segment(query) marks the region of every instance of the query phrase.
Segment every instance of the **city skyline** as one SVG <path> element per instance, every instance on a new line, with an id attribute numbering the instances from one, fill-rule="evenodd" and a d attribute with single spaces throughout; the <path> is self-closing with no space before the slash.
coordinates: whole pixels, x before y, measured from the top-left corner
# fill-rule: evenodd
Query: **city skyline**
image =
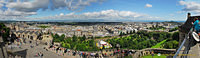
<path id="1" fill-rule="evenodd" d="M 185 21 L 186 19 L 186 13 L 190 12 L 193 15 L 199 15 L 200 9 L 198 8 L 200 4 L 200 1 L 194 0 L 128 0 L 124 1 L 120 0 L 76 0 L 78 1 L 72 0 L 41 0 L 43 1 L 37 0 L 0 0 L 0 8 L 1 6 L 0 15 L 0 20 L 4 20 L 27 21 L 55 21 L 59 20 L 63 21 L 82 22 L 94 22 L 92 21 L 99 22 L 116 22 L 120 21 L 124 22 L 135 21 Z"/>

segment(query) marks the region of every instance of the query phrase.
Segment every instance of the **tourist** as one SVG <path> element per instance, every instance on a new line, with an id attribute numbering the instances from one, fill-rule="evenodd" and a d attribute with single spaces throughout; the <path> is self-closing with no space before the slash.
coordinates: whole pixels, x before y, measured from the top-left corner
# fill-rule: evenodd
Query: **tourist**
<path id="1" fill-rule="evenodd" d="M 76 52 L 75 51 L 72 52 L 73 54 L 74 57 L 76 54 Z"/>
<path id="2" fill-rule="evenodd" d="M 56 49 L 56 53 L 58 53 L 59 47 Z"/>
<path id="3" fill-rule="evenodd" d="M 43 53 L 39 52 L 38 55 L 39 56 L 41 57 L 39 58 L 43 58 Z"/>
<path id="4" fill-rule="evenodd" d="M 36 46 L 38 46 L 38 42 L 36 42 Z"/>
<path id="5" fill-rule="evenodd" d="M 29 43 L 32 43 L 32 41 L 29 41 Z"/>
<path id="6" fill-rule="evenodd" d="M 70 55 L 70 49 L 68 49 L 68 55 Z"/>
<path id="7" fill-rule="evenodd" d="M 195 30 L 199 35 L 198 31 L 199 33 L 200 26 L 199 28 L 200 23 L 198 18 L 193 19 L 195 20 L 194 24 L 192 21 L 193 26 L 194 25 Z"/>
<path id="8" fill-rule="evenodd" d="M 64 52 L 65 54 L 67 51 L 67 49 L 65 49 Z"/>

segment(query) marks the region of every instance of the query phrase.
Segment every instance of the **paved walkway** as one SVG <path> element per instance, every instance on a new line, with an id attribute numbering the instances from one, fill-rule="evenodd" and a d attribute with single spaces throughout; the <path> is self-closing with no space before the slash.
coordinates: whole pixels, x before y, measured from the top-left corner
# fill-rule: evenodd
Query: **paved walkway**
<path id="1" fill-rule="evenodd" d="M 37 43 L 33 41 L 32 43 L 27 42 L 26 44 L 22 44 L 20 49 L 18 46 L 16 46 L 16 44 L 12 44 L 13 48 L 15 46 L 15 48 L 10 49 L 9 47 L 8 50 L 9 51 L 14 52 L 18 52 L 19 54 L 26 55 L 26 58 L 41 58 L 37 56 L 36 55 L 40 52 L 42 52 L 44 56 L 42 57 L 45 58 L 69 58 L 67 57 L 74 58 L 78 58 L 78 54 L 77 56 L 70 56 L 66 54 L 63 56 L 59 55 L 53 51 L 48 50 L 48 51 L 45 49 L 43 48 L 48 46 L 44 45 L 40 45 L 40 43 L 37 47 L 36 44 L 34 43 Z M 32 48 L 29 46 L 33 45 L 35 47 Z M 20 51 L 22 52 L 19 52 Z"/>

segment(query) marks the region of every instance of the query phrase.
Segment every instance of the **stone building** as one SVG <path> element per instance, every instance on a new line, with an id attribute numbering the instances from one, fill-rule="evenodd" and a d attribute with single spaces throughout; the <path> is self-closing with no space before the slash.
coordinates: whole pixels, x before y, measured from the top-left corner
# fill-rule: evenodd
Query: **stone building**
<path id="1" fill-rule="evenodd" d="M 10 34 L 14 33 L 18 38 L 29 39 L 33 40 L 37 40 L 38 36 L 42 33 L 41 32 L 35 31 L 25 31 L 19 30 L 21 31 L 16 31 L 12 30 Z"/>
<path id="2" fill-rule="evenodd" d="M 22 31 L 24 30 L 17 31 L 13 30 L 9 33 L 11 34 L 15 34 L 18 39 L 27 40 L 39 41 L 41 44 L 50 45 L 51 45 L 53 38 L 50 33 L 49 35 L 48 32 L 44 32 L 40 31 L 42 32 L 36 31 Z"/>

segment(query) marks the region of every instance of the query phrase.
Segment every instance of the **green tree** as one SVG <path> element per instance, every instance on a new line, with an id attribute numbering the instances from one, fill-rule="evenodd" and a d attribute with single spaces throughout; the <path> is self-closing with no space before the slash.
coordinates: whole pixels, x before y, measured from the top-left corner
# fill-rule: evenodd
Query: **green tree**
<path id="1" fill-rule="evenodd" d="M 1 34 L 0 34 L 2 37 L 4 42 L 8 42 L 8 41 L 7 37 L 8 38 L 10 34 L 10 28 L 6 27 L 3 23 L 0 23 L 0 30 Z"/>
<path id="2" fill-rule="evenodd" d="M 122 33 L 121 31 L 119 36 L 123 36 L 123 31 Z"/>
<path id="3" fill-rule="evenodd" d="M 83 37 L 79 40 L 82 41 L 86 40 L 86 36 L 84 34 Z"/>
<path id="4" fill-rule="evenodd" d="M 63 41 L 65 37 L 65 35 L 63 33 L 59 38 L 60 41 Z"/>
<path id="5" fill-rule="evenodd" d="M 62 43 L 62 45 L 60 46 L 67 48 L 71 48 L 70 44 L 68 43 Z"/>
<path id="6" fill-rule="evenodd" d="M 127 30 L 126 32 L 126 35 L 130 34 Z"/>
<path id="7" fill-rule="evenodd" d="M 73 35 L 72 40 L 74 42 L 76 42 L 78 40 L 77 36 Z"/>
<path id="8" fill-rule="evenodd" d="M 172 40 L 173 38 L 174 40 L 179 41 L 179 32 L 174 32 L 172 36 Z"/>
<path id="9" fill-rule="evenodd" d="M 174 40 L 173 41 L 169 41 L 164 44 L 164 48 L 170 49 L 174 49 L 178 48 L 178 43 L 179 45 L 178 41 Z"/>

